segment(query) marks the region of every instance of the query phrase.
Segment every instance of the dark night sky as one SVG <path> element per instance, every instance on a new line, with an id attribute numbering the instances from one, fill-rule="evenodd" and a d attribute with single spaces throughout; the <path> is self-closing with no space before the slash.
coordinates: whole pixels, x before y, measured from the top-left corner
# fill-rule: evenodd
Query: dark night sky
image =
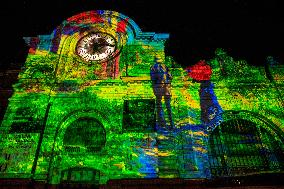
<path id="1" fill-rule="evenodd" d="M 38 1 L 23 1 L 9 0 L 5 5 L 1 5 L 0 9 L 1 21 L 1 39 L 2 45 L 1 50 L 0 63 L 1 69 L 6 69 L 15 63 L 23 64 L 26 57 L 28 48 L 24 43 L 22 37 L 27 36 L 35 36 L 39 34 L 49 34 L 64 20 L 71 16 L 84 11 L 95 10 L 112 10 L 122 13 L 135 21 L 142 31 L 162 33 L 170 33 L 170 39 L 167 44 L 166 54 L 173 56 L 176 61 L 183 65 L 189 65 L 194 63 L 200 59 L 209 59 L 213 54 L 216 47 L 226 48 L 230 55 L 237 59 L 244 58 L 248 60 L 250 64 L 258 65 L 263 63 L 264 58 L 268 55 L 273 55 L 280 58 L 283 62 L 284 47 L 283 49 L 284 29 L 280 26 L 284 25 L 284 17 L 281 13 L 281 6 L 279 2 L 275 0 L 260 0 L 256 1 L 250 0 L 212 0 L 208 1 L 202 0 L 189 1 L 185 0 L 166 1 L 154 0 L 107 0 L 103 1 L 95 0 L 90 0 Z"/>

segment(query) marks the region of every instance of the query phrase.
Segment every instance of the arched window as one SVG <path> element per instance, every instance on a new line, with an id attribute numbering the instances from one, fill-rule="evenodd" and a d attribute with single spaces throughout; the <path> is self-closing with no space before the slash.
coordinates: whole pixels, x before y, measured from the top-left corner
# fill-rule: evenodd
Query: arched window
<path id="1" fill-rule="evenodd" d="M 283 161 L 284 163 L 283 149 L 281 149 L 282 143 L 274 138 L 274 137 L 269 131 L 262 127 L 260 127 L 254 122 L 243 119 L 232 119 L 224 122 L 211 133 L 209 137 L 209 160 L 212 176 L 218 177 L 227 176 L 237 176 L 262 173 L 268 173 L 284 171 Z"/>
<path id="2" fill-rule="evenodd" d="M 106 141 L 106 133 L 104 128 L 102 124 L 95 119 L 91 118 L 79 118 L 79 119 L 71 123 L 66 130 L 65 133 L 63 141 L 65 150 L 67 152 L 97 152 L 101 150 L 104 146 Z"/>

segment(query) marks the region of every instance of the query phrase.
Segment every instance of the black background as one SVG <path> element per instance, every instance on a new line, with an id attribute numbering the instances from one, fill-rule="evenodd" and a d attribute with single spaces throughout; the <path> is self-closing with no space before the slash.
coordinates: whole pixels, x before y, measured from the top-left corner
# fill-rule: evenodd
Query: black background
<path id="1" fill-rule="evenodd" d="M 256 1 L 252 0 L 193 0 L 170 0 L 166 1 L 154 0 L 107 0 L 103 1 L 93 0 L 35 1 L 27 1 L 8 0 L 5 4 L 1 4 L 1 51 L 0 62 L 1 70 L 9 69 L 22 66 L 27 55 L 28 49 L 24 42 L 23 37 L 51 34 L 54 28 L 59 25 L 66 19 L 81 12 L 92 10 L 111 10 L 119 12 L 133 19 L 144 32 L 170 33 L 170 38 L 166 45 L 166 54 L 173 56 L 176 61 L 184 66 L 193 64 L 200 59 L 208 59 L 212 57 L 216 47 L 221 47 L 227 50 L 231 56 L 236 59 L 247 59 L 250 64 L 257 65 L 263 65 L 266 56 L 271 55 L 275 56 L 279 60 L 283 62 L 284 47 L 283 42 L 284 30 L 282 26 L 284 22 L 283 9 L 280 1 L 272 0 L 260 0 Z"/>

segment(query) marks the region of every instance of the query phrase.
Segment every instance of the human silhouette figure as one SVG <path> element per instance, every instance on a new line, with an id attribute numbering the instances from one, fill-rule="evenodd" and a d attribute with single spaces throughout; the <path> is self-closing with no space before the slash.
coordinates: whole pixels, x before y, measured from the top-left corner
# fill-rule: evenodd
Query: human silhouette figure
<path id="1" fill-rule="evenodd" d="M 200 84 L 199 94 L 200 98 L 201 116 L 201 120 L 203 124 L 206 128 L 208 130 L 213 130 L 222 120 L 222 113 L 223 111 L 218 101 L 214 91 L 214 85 L 211 81 L 210 79 L 212 74 L 212 70 L 210 66 L 206 64 L 205 60 L 201 60 L 196 64 L 185 69 L 188 71 L 188 75 L 192 78 L 193 78 L 195 82 L 199 82 Z"/>
<path id="2" fill-rule="evenodd" d="M 172 76 L 169 71 L 167 66 L 163 63 L 162 59 L 158 56 L 156 56 L 154 60 L 155 64 L 151 67 L 150 73 L 152 82 L 153 91 L 156 97 L 157 118 L 159 126 L 164 127 L 166 127 L 166 123 L 164 115 L 164 111 L 162 105 L 162 99 L 164 96 L 165 103 L 167 110 L 170 123 L 169 128 L 173 130 L 174 124 L 172 118 L 172 112 L 170 103 L 171 99 L 171 91 L 170 91 Z"/>

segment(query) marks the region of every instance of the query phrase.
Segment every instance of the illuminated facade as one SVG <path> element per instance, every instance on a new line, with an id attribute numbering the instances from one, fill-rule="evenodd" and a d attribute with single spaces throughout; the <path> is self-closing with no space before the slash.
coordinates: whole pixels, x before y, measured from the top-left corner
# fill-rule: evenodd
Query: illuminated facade
<path id="1" fill-rule="evenodd" d="M 168 34 L 148 32 L 142 32 L 133 20 L 119 13 L 111 11 L 89 11 L 70 17 L 54 30 L 51 35 L 44 35 L 24 38 L 30 49 L 24 67 L 16 84 L 1 126 L 1 141 L 0 178 L 23 178 L 46 182 L 50 184 L 79 183 L 104 184 L 113 179 L 156 178 L 179 178 L 183 179 L 200 178 L 206 179 L 267 173 L 282 173 L 284 169 L 284 143 L 283 90 L 284 68 L 270 60 L 268 68 L 251 66 L 242 60 L 234 60 L 221 49 L 217 49 L 215 59 L 203 61 L 184 69 L 164 53 L 164 43 L 169 38 Z M 170 74 L 167 82 L 165 74 Z M 153 66 L 160 61 L 161 65 Z M 162 81 L 156 82 L 160 76 Z"/>

